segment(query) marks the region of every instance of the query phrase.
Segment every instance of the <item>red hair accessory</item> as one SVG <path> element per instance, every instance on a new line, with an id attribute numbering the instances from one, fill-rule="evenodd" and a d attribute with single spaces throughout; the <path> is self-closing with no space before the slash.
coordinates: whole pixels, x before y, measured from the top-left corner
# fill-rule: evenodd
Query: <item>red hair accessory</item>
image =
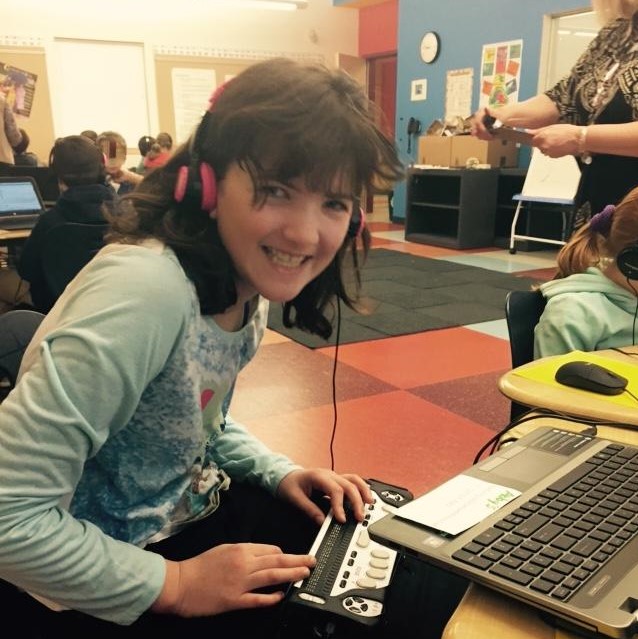
<path id="1" fill-rule="evenodd" d="M 229 84 L 230 84 L 231 80 L 228 80 L 220 85 L 214 90 L 209 99 L 209 104 L 208 111 L 212 111 L 215 105 L 219 98 L 226 89 Z"/>

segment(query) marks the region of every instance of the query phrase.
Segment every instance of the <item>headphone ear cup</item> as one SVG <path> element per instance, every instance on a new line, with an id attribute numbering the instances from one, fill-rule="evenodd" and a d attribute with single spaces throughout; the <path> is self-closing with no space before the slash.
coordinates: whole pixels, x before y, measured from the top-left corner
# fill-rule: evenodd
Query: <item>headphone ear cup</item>
<path id="1" fill-rule="evenodd" d="M 182 202 L 185 198 L 189 180 L 189 166 L 181 166 L 178 171 L 178 172 L 174 189 L 174 199 L 178 202 Z"/>
<path id="2" fill-rule="evenodd" d="M 188 166 L 182 166 L 179 168 L 175 184 L 173 196 L 176 202 L 183 202 L 185 198 L 193 198 L 193 200 L 198 202 L 201 209 L 207 212 L 212 210 L 216 207 L 217 201 L 217 186 L 216 177 L 213 168 L 206 162 L 199 163 L 199 179 L 193 179 L 196 169 Z"/>
<path id="3" fill-rule="evenodd" d="M 619 270 L 625 277 L 631 280 L 638 280 L 638 244 L 633 244 L 626 247 L 619 252 L 616 258 L 616 263 Z"/>
<path id="4" fill-rule="evenodd" d="M 205 162 L 201 162 L 199 166 L 201 189 L 201 208 L 205 211 L 211 211 L 216 208 L 217 202 L 217 185 L 215 172 L 211 166 Z"/>
<path id="5" fill-rule="evenodd" d="M 362 231 L 365 226 L 365 213 L 362 207 L 358 207 L 353 213 L 348 227 L 347 236 L 349 238 L 356 238 L 360 236 Z"/>

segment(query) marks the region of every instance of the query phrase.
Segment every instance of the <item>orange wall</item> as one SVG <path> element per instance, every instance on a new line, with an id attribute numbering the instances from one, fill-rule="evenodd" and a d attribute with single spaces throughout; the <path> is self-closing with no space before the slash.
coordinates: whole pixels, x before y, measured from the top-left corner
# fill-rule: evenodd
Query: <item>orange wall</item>
<path id="1" fill-rule="evenodd" d="M 396 52 L 398 47 L 398 0 L 390 0 L 384 3 L 362 8 L 359 11 L 359 56 L 363 58 Z"/>

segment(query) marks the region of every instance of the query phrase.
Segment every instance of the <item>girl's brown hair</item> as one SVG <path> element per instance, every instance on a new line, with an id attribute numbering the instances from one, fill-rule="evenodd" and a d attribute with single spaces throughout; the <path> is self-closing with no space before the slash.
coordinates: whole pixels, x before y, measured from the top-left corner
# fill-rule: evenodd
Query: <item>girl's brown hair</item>
<path id="1" fill-rule="evenodd" d="M 172 248 L 197 288 L 202 313 L 220 313 L 236 301 L 233 266 L 208 212 L 187 198 L 178 204 L 174 198 L 174 187 L 180 167 L 190 165 L 194 154 L 213 168 L 218 181 L 223 179 L 230 165 L 236 162 L 250 174 L 255 188 L 255 203 L 263 182 L 274 177 L 284 183 L 303 176 L 309 190 L 350 193 L 356 201 L 403 178 L 404 170 L 394 146 L 375 123 L 375 114 L 361 87 L 347 74 L 320 65 L 299 63 L 288 59 L 273 59 L 252 66 L 230 81 L 196 131 L 195 137 L 179 147 L 166 165 L 151 172 L 131 195 L 124 197 L 124 210 L 112 218 L 112 240 L 131 242 L 155 236 Z M 284 323 L 326 337 L 333 331 L 328 309 L 336 296 L 352 307 L 359 289 L 359 266 L 355 240 L 347 237 L 330 266 L 284 306 Z M 347 289 L 343 274 L 345 257 L 349 252 L 354 274 L 354 296 Z M 365 228 L 361 237 L 364 256 L 369 248 L 369 233 Z"/>

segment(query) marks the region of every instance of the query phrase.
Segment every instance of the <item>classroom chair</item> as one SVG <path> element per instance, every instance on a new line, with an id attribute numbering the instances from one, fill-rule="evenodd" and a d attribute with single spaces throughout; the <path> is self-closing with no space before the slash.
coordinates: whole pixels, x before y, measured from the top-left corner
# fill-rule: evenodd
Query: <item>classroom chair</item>
<path id="1" fill-rule="evenodd" d="M 44 317 L 42 313 L 31 310 L 21 309 L 9 311 L 0 315 L 0 380 L 2 384 L 0 388 L 0 402 L 15 385 L 22 357 L 27 346 Z"/>
<path id="2" fill-rule="evenodd" d="M 534 290 L 524 291 L 514 290 L 507 293 L 505 304 L 506 321 L 509 337 L 512 369 L 534 360 L 534 329 L 545 307 L 546 301 L 540 290 Z M 512 401 L 510 418 L 512 421 L 530 408 Z"/>

